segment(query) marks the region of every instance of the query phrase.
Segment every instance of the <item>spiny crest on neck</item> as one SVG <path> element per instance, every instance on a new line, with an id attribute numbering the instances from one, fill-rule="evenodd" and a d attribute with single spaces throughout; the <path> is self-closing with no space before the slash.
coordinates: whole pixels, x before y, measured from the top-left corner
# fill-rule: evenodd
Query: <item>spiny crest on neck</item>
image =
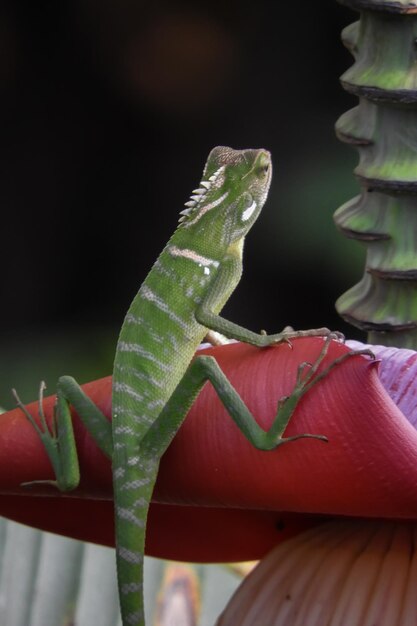
<path id="1" fill-rule="evenodd" d="M 221 165 L 213 174 L 206 179 L 204 179 L 205 170 L 203 174 L 203 178 L 199 184 L 198 188 L 194 189 L 190 198 L 185 204 L 185 208 L 180 213 L 179 224 L 186 222 L 190 223 L 193 219 L 193 216 L 197 215 L 198 211 L 207 195 L 208 191 L 214 189 L 219 188 L 223 182 L 223 175 L 226 165 Z"/>

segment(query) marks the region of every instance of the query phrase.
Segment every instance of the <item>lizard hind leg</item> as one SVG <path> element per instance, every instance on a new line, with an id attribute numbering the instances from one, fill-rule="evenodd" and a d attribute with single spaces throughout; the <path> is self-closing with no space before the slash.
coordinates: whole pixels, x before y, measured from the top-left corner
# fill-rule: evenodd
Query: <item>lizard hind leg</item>
<path id="1" fill-rule="evenodd" d="M 70 407 L 73 406 L 85 426 L 100 448 L 107 456 L 111 457 L 112 449 L 111 424 L 73 378 L 68 376 L 63 376 L 58 380 L 55 406 L 51 426 L 49 426 L 45 415 L 43 397 L 46 383 L 41 382 L 38 402 L 39 424 L 26 408 L 14 389 L 13 392 L 17 405 L 23 412 L 36 431 L 42 443 L 54 470 L 55 480 L 47 480 L 33 481 L 24 485 L 41 484 L 51 484 L 55 486 L 61 491 L 71 491 L 78 486 L 80 478 L 79 464 Z"/>
<path id="2" fill-rule="evenodd" d="M 327 437 L 323 434 L 304 433 L 288 437 L 283 434 L 302 397 L 315 385 L 332 371 L 337 366 L 347 359 L 359 354 L 363 354 L 373 357 L 372 353 L 368 350 L 350 351 L 335 359 L 320 372 L 319 368 L 327 354 L 332 339 L 339 340 L 339 336 L 330 335 L 325 338 L 319 354 L 314 363 L 300 363 L 294 387 L 289 395 L 279 399 L 276 414 L 268 431 L 261 428 L 238 393 L 222 371 L 214 357 L 202 355 L 196 357 L 187 370 L 184 376 L 159 416 L 151 426 L 141 441 L 139 446 L 145 451 L 150 450 L 159 444 L 162 454 L 169 444 L 199 392 L 206 382 L 210 381 L 223 405 L 238 427 L 254 447 L 263 450 L 272 450 L 283 444 L 303 438 L 312 438 L 327 442 Z"/>
<path id="3" fill-rule="evenodd" d="M 79 474 L 78 463 L 67 463 L 73 455 L 77 456 L 69 408 L 65 406 L 58 394 L 53 413 L 52 423 L 49 427 L 44 410 L 44 393 L 46 386 L 43 380 L 39 387 L 38 409 L 39 423 L 30 413 L 21 400 L 16 390 L 12 388 L 12 392 L 18 407 L 22 411 L 37 433 L 42 443 L 54 470 L 55 480 L 38 480 L 21 483 L 25 487 L 36 485 L 53 485 L 61 491 L 68 491 L 73 489 L 79 484 Z M 68 436 L 63 438 L 64 430 Z M 70 426 L 66 423 L 70 419 Z"/>

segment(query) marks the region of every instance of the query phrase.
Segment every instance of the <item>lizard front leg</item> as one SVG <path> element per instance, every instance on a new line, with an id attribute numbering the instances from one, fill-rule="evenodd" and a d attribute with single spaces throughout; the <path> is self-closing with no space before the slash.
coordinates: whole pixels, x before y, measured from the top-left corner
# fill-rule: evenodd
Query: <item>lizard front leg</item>
<path id="1" fill-rule="evenodd" d="M 222 300 L 227 285 L 231 283 L 233 277 L 240 276 L 241 270 L 241 260 L 232 254 L 224 258 L 216 276 L 211 285 L 211 289 L 207 293 L 195 312 L 195 317 L 197 321 L 211 332 L 219 333 L 227 338 L 245 342 L 258 347 L 264 347 L 283 342 L 288 342 L 292 339 L 301 337 L 322 336 L 328 336 L 332 334 L 334 338 L 342 338 L 341 333 L 333 333 L 327 328 L 322 328 L 296 331 L 289 327 L 284 328 L 282 332 L 269 335 L 264 332 L 258 333 L 249 330 L 214 313 L 218 308 L 218 302 Z"/>

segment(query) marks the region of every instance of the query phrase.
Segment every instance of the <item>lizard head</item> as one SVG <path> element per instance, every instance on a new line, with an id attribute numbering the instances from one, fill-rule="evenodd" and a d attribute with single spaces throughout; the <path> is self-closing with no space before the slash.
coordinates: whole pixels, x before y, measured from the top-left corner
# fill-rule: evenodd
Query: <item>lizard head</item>
<path id="1" fill-rule="evenodd" d="M 229 147 L 220 146 L 213 149 L 208 157 L 200 184 L 186 204 L 186 209 L 181 212 L 180 227 L 203 233 L 208 238 L 216 239 L 227 247 L 244 238 L 260 213 L 268 193 L 272 174 L 272 166 L 270 153 L 263 149 L 234 150 Z"/>

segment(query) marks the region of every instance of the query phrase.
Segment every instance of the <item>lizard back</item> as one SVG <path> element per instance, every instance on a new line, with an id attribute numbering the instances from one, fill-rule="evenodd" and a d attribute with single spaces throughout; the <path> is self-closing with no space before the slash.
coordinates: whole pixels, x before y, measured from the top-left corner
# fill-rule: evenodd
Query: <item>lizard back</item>
<path id="1" fill-rule="evenodd" d="M 113 477 L 117 549 L 117 562 L 123 625 L 144 626 L 142 582 L 146 519 L 159 464 L 163 449 L 141 449 L 141 440 L 158 417 L 175 389 L 181 382 L 198 346 L 208 329 L 197 321 L 197 312 L 209 296 L 211 313 L 218 314 L 239 281 L 242 269 L 242 254 L 244 237 L 256 219 L 266 199 L 271 176 L 270 154 L 263 150 L 234 150 L 220 146 L 210 153 L 199 188 L 195 190 L 181 215 L 179 226 L 158 258 L 133 301 L 124 321 L 117 346 L 113 375 L 112 406 L 113 456 Z"/>

